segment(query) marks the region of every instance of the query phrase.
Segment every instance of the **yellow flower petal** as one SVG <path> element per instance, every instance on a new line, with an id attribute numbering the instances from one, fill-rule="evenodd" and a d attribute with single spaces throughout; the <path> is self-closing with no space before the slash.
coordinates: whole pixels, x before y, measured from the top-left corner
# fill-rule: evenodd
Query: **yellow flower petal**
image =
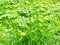
<path id="1" fill-rule="evenodd" d="M 21 32 L 21 36 L 25 36 L 26 35 L 25 32 Z"/>

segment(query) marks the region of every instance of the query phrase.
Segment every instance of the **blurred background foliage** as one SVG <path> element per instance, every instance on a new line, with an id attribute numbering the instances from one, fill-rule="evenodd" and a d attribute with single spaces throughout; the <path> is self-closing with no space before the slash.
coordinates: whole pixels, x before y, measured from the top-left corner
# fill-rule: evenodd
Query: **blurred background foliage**
<path id="1" fill-rule="evenodd" d="M 0 0 L 0 45 L 60 45 L 60 0 L 1 0 L 3 1 Z"/>

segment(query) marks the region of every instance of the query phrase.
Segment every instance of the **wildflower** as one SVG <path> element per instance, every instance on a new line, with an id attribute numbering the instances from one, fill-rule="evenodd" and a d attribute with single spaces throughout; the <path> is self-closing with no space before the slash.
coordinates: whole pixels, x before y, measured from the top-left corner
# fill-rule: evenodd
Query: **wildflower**
<path id="1" fill-rule="evenodd" d="M 25 32 L 21 32 L 21 36 L 25 36 L 26 35 Z"/>

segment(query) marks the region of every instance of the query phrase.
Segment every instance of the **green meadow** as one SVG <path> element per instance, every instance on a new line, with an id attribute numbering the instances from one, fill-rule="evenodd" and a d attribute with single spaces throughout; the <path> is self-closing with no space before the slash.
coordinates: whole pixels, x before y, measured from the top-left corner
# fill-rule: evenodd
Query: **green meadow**
<path id="1" fill-rule="evenodd" d="M 60 0 L 0 0 L 0 45 L 60 45 Z"/>

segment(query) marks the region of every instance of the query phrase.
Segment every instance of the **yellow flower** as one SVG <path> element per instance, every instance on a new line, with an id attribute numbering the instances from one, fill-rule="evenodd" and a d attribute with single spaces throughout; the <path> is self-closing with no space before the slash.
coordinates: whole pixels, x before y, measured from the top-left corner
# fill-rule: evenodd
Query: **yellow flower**
<path id="1" fill-rule="evenodd" d="M 21 32 L 21 36 L 25 36 L 26 35 L 25 32 Z"/>
<path id="2" fill-rule="evenodd" d="M 40 32 L 43 32 L 43 30 L 40 30 Z"/>

